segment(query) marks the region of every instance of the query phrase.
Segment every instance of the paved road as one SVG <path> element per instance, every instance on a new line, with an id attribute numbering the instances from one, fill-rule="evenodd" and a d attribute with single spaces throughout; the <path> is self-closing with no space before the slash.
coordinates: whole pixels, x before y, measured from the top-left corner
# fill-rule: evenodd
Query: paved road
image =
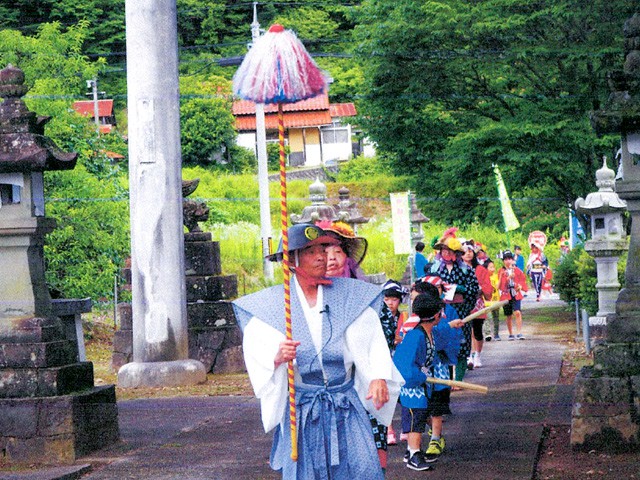
<path id="1" fill-rule="evenodd" d="M 531 327 L 527 327 L 525 313 L 525 341 L 487 342 L 483 354 L 484 367 L 469 372 L 465 380 L 490 387 L 487 395 L 470 392 L 453 392 L 451 405 L 453 412 L 445 421 L 446 450 L 432 472 L 415 472 L 407 469 L 402 460 L 405 445 L 389 446 L 389 467 L 386 476 L 387 480 L 421 478 L 437 479 L 466 478 L 477 480 L 531 480 L 534 471 L 536 456 L 545 422 L 553 417 L 553 424 L 569 423 L 572 400 L 572 386 L 556 386 L 564 347 L 549 337 L 535 335 Z M 0 473 L 0 479 L 15 480 L 43 480 L 79 478 L 90 480 L 137 479 L 141 480 L 196 479 L 234 480 L 281 478 L 268 467 L 271 436 L 263 433 L 257 400 L 250 397 L 197 397 L 187 398 L 131 400 L 118 402 L 122 442 L 83 458 L 75 465 L 64 470 L 45 470 L 25 475 Z M 524 310 L 541 305 L 529 300 L 525 300 Z M 543 305 L 561 304 L 557 299 L 544 299 Z M 398 407 L 394 424 L 398 431 L 400 424 Z"/>

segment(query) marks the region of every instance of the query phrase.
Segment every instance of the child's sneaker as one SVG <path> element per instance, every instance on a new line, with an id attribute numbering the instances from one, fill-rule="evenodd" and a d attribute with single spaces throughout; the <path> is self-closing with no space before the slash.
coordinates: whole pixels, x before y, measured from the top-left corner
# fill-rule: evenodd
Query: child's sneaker
<path id="1" fill-rule="evenodd" d="M 495 341 L 500 341 L 502 340 L 500 336 L 498 335 L 497 334 L 494 338 Z"/>
<path id="2" fill-rule="evenodd" d="M 435 440 L 433 439 L 430 441 L 436 441 L 440 444 L 441 450 L 441 452 L 443 452 L 445 448 L 446 443 L 445 440 L 444 436 L 441 436 L 439 440 Z"/>
<path id="3" fill-rule="evenodd" d="M 431 440 L 427 449 L 425 453 L 425 461 L 428 463 L 432 463 L 437 461 L 439 457 L 442 453 L 443 449 L 439 440 Z"/>
<path id="4" fill-rule="evenodd" d="M 407 468 L 418 471 L 423 471 L 432 469 L 432 467 L 425 458 L 425 454 L 421 451 L 416 451 L 407 462 Z"/>
<path id="5" fill-rule="evenodd" d="M 470 356 L 467 359 L 467 366 L 468 370 L 473 370 L 474 366 L 474 362 L 475 352 L 472 352 Z"/>
<path id="6" fill-rule="evenodd" d="M 524 338 L 523 334 L 519 334 L 515 337 L 519 340 L 525 340 L 525 336 Z"/>
<path id="7" fill-rule="evenodd" d="M 480 358 L 480 354 L 476 352 L 476 353 L 473 360 L 474 366 L 474 368 L 478 368 L 482 367 L 482 363 Z"/>
<path id="8" fill-rule="evenodd" d="M 410 451 L 407 449 L 404 454 L 403 461 L 404 463 L 408 463 L 408 462 L 410 458 Z"/>
<path id="9" fill-rule="evenodd" d="M 509 335 L 508 340 L 511 340 L 509 341 L 515 340 L 515 336 L 513 335 Z"/>

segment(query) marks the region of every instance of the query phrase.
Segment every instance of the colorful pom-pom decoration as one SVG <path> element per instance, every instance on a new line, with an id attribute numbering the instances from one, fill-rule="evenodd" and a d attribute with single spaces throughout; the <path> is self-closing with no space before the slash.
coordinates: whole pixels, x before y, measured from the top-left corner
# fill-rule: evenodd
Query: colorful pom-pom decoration
<path id="1" fill-rule="evenodd" d="M 280 24 L 274 24 L 265 34 L 258 38 L 243 60 L 233 79 L 233 93 L 243 99 L 263 104 L 286 103 L 292 103 L 317 96 L 327 91 L 327 78 L 309 54 L 294 32 L 284 29 Z"/>

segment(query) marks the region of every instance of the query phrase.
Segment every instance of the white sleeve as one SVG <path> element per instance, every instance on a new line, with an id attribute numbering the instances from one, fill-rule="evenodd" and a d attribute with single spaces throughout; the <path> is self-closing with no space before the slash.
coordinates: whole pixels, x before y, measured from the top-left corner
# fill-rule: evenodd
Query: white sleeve
<path id="1" fill-rule="evenodd" d="M 274 360 L 280 344 L 286 337 L 279 331 L 255 317 L 253 317 L 248 323 L 243 332 L 243 350 L 246 367 L 256 396 L 260 400 L 262 421 L 265 432 L 269 432 L 282 421 L 288 403 L 287 378 L 287 364 L 285 363 L 275 369 Z"/>
<path id="2" fill-rule="evenodd" d="M 404 383 L 403 378 L 393 363 L 381 326 L 379 317 L 373 309 L 369 307 L 347 328 L 345 335 L 345 345 L 349 355 L 355 365 L 355 372 L 354 385 L 361 401 L 367 410 L 384 425 L 390 425 L 395 410 L 400 388 Z M 374 379 L 385 379 L 389 390 L 389 400 L 380 410 L 376 409 L 371 401 L 366 399 L 370 383 Z"/>

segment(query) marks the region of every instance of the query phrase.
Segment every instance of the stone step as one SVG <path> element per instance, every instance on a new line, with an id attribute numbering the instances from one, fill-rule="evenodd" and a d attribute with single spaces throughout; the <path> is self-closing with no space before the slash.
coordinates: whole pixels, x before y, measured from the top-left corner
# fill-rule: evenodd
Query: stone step
<path id="1" fill-rule="evenodd" d="M 2 326 L 0 326 L 0 344 L 5 343 L 35 343 L 65 340 L 65 331 L 60 320 L 54 317 L 48 318 L 30 317 L 28 318 L 16 318 L 4 320 Z"/>
<path id="2" fill-rule="evenodd" d="M 78 350 L 77 343 L 65 340 L 66 341 L 59 341 L 35 343 L 0 343 L 0 368 L 37 368 L 56 367 L 78 362 Z"/>
<path id="3" fill-rule="evenodd" d="M 45 368 L 8 368 L 0 370 L 0 398 L 44 397 L 64 395 L 91 389 L 94 381 L 92 362 L 80 362 L 59 367 Z"/>
<path id="4" fill-rule="evenodd" d="M 78 457 L 113 443 L 119 440 L 118 414 L 114 385 L 99 386 L 74 395 L 47 397 L 0 399 L 0 450 L 4 455 L 3 461 L 12 464 L 27 464 L 56 465 L 73 463 Z"/>

